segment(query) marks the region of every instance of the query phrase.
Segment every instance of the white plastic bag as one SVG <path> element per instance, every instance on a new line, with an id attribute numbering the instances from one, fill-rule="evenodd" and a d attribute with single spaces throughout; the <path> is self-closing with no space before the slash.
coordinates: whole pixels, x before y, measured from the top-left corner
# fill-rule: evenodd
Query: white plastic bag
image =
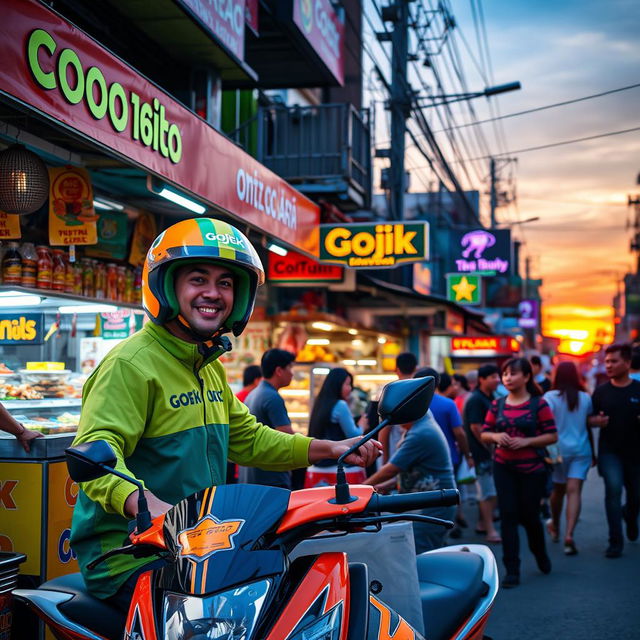
<path id="1" fill-rule="evenodd" d="M 471 484 L 475 483 L 476 479 L 476 473 L 474 467 L 470 467 L 465 457 L 464 456 L 461 462 L 456 473 L 456 483 L 459 485 Z"/>

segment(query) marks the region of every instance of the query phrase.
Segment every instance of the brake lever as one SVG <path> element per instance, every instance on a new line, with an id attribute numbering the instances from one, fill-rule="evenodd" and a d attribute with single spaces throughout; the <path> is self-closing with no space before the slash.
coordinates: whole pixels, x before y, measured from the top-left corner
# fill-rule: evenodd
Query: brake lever
<path id="1" fill-rule="evenodd" d="M 443 526 L 448 529 L 452 529 L 455 525 L 452 521 L 424 515 L 420 514 L 390 514 L 392 515 L 378 516 L 367 518 L 351 518 L 348 523 L 363 526 L 377 523 L 403 521 L 412 521 L 438 525 Z"/>
<path id="2" fill-rule="evenodd" d="M 152 555 L 158 555 L 163 552 L 159 548 L 152 545 L 133 544 L 129 544 L 109 551 L 87 564 L 87 569 L 92 570 L 101 563 L 116 555 L 131 555 L 138 558 L 148 557 Z"/>

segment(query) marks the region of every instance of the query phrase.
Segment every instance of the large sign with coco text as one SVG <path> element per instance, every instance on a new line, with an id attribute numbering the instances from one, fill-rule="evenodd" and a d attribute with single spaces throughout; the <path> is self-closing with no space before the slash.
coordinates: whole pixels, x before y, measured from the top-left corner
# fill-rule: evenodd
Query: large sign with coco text
<path id="1" fill-rule="evenodd" d="M 36 110 L 47 118 L 87 138 L 120 157 L 123 161 L 134 164 L 270 235 L 282 239 L 305 253 L 318 256 L 319 207 L 136 71 L 56 13 L 34 0 L 3 0 L 0 45 L 0 92 Z"/>
<path id="2" fill-rule="evenodd" d="M 320 261 L 330 263 L 344 265 L 354 268 L 394 267 L 402 263 L 421 262 L 428 259 L 429 235 L 429 223 L 355 223 L 338 225 L 330 224 L 321 225 Z"/>

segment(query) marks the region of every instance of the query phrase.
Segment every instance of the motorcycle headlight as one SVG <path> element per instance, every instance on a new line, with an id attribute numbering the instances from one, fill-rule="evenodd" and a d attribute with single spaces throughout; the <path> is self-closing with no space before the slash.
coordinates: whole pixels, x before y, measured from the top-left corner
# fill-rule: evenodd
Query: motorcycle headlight
<path id="1" fill-rule="evenodd" d="M 263 580 L 210 596 L 200 597 L 169 593 L 165 594 L 164 605 L 164 637 L 176 640 L 249 640 L 252 634 L 265 602 L 271 584 L 271 580 Z"/>
<path id="2" fill-rule="evenodd" d="M 295 632 L 288 640 L 339 640 L 342 620 L 342 603 L 340 603 L 323 616 L 312 620 L 307 623 L 301 622 L 304 626 Z"/>

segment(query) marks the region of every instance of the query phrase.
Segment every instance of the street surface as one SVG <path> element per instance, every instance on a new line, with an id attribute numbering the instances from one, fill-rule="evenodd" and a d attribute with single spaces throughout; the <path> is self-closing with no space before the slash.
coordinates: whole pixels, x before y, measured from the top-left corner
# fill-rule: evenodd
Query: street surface
<path id="1" fill-rule="evenodd" d="M 640 636 L 640 543 L 625 542 L 624 555 L 619 559 L 606 559 L 603 554 L 608 540 L 603 501 L 604 486 L 596 471 L 592 469 L 584 486 L 582 514 L 574 537 L 580 554 L 571 558 L 564 555 L 562 542 L 553 545 L 547 537 L 549 555 L 553 564 L 552 574 L 545 576 L 539 572 L 527 547 L 524 529 L 520 529 L 522 565 L 521 585 L 515 589 L 499 591 L 486 633 L 494 640 L 573 639 L 609 638 L 619 640 L 638 640 Z M 471 528 L 466 529 L 462 539 L 451 542 L 482 542 L 481 538 L 473 533 L 474 518 L 472 508 L 466 508 Z M 490 545 L 496 554 L 500 575 L 504 575 L 499 545 Z"/>

